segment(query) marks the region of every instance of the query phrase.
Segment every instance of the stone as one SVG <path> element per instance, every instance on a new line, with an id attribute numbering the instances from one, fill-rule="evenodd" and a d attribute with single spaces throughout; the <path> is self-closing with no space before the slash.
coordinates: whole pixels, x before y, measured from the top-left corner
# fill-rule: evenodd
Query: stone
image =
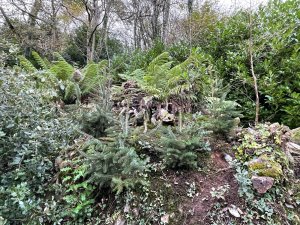
<path id="1" fill-rule="evenodd" d="M 260 176 L 262 176 L 271 177 L 276 179 L 280 178 L 283 174 L 282 167 L 279 163 L 271 159 L 270 158 L 268 155 L 263 155 L 259 157 L 259 158 L 251 160 L 248 164 L 248 167 L 251 172 Z"/>
<path id="2" fill-rule="evenodd" d="M 170 113 L 166 110 L 164 109 L 160 109 L 158 112 L 157 118 L 162 121 L 165 122 L 174 122 L 175 120 L 175 115 Z"/>
<path id="3" fill-rule="evenodd" d="M 269 131 L 270 129 L 271 134 L 276 134 L 277 132 L 280 128 L 280 124 L 278 123 L 274 123 L 269 126 Z"/>
<path id="4" fill-rule="evenodd" d="M 169 222 L 170 215 L 169 214 L 165 214 L 165 215 L 161 217 L 161 222 L 164 224 L 168 224 Z"/>
<path id="5" fill-rule="evenodd" d="M 125 221 L 126 222 L 120 214 L 114 224 L 115 225 L 125 225 Z"/>
<path id="6" fill-rule="evenodd" d="M 127 204 L 126 204 L 123 211 L 125 213 L 129 213 L 130 210 L 130 206 Z"/>
<path id="7" fill-rule="evenodd" d="M 252 176 L 251 180 L 253 185 L 254 189 L 256 189 L 258 193 L 263 194 L 265 193 L 273 186 L 274 182 L 274 178 L 270 177 L 258 176 Z"/>
<path id="8" fill-rule="evenodd" d="M 295 143 L 296 144 L 300 145 L 300 127 L 295 129 L 294 129 L 290 131 L 291 136 L 290 138 L 291 142 Z"/>
<path id="9" fill-rule="evenodd" d="M 285 148 L 286 148 L 286 152 L 287 151 L 293 155 L 300 155 L 300 145 L 297 144 L 292 142 L 287 142 Z"/>
<path id="10" fill-rule="evenodd" d="M 240 216 L 240 213 L 237 208 L 236 206 L 232 205 L 233 206 L 228 209 L 228 210 L 231 215 L 237 218 L 241 217 Z"/>

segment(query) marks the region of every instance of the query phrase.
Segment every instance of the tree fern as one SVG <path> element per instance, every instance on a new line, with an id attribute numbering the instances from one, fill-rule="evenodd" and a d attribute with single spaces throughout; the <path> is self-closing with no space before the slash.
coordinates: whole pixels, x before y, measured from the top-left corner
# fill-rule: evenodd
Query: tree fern
<path id="1" fill-rule="evenodd" d="M 32 55 L 34 59 L 41 68 L 41 69 L 46 70 L 48 69 L 48 66 L 44 60 L 37 52 L 33 51 L 32 50 Z"/>
<path id="2" fill-rule="evenodd" d="M 79 100 L 80 102 L 81 95 L 81 91 L 78 84 L 74 82 L 70 81 L 67 81 L 66 87 L 65 90 L 64 98 L 64 102 L 74 102 L 75 100 Z"/>
<path id="3" fill-rule="evenodd" d="M 53 64 L 49 70 L 56 75 L 57 78 L 64 81 L 69 80 L 72 76 L 74 72 L 74 69 L 72 65 L 71 65 L 67 62 L 65 60 L 59 53 L 54 53 L 55 58 L 59 59 L 57 60 L 59 61 L 54 61 Z"/>
<path id="4" fill-rule="evenodd" d="M 18 58 L 19 58 L 20 65 L 23 69 L 24 68 L 25 71 L 29 73 L 37 72 L 37 70 L 34 66 L 27 58 L 23 56 L 19 56 Z"/>
<path id="5" fill-rule="evenodd" d="M 90 92 L 102 82 L 103 82 L 107 75 L 108 66 L 108 62 L 107 60 L 103 60 L 97 64 L 95 63 L 89 63 L 83 70 L 84 78 L 80 84 L 82 90 L 82 94 L 86 94 Z"/>

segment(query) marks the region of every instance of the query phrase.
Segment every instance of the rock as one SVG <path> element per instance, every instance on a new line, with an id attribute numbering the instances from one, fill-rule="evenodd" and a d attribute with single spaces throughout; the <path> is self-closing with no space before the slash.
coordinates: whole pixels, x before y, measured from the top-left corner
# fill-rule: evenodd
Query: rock
<path id="1" fill-rule="evenodd" d="M 270 129 L 271 134 L 276 134 L 277 132 L 280 128 L 280 124 L 278 123 L 274 123 L 269 126 L 269 131 Z"/>
<path id="2" fill-rule="evenodd" d="M 253 185 L 254 189 L 256 189 L 258 193 L 263 194 L 265 193 L 273 186 L 274 182 L 274 178 L 270 177 L 256 176 L 252 176 L 251 180 Z"/>
<path id="3" fill-rule="evenodd" d="M 133 208 L 133 210 L 132 210 L 134 215 L 137 217 L 139 216 L 139 212 L 138 208 Z"/>
<path id="4" fill-rule="evenodd" d="M 81 81 L 83 77 L 80 71 L 81 70 L 76 69 L 73 74 L 72 77 L 75 82 L 77 82 Z"/>
<path id="5" fill-rule="evenodd" d="M 233 159 L 230 155 L 226 154 L 225 153 L 224 159 L 229 163 L 230 163 L 234 160 Z"/>
<path id="6" fill-rule="evenodd" d="M 276 179 L 280 178 L 283 174 L 282 167 L 279 163 L 271 159 L 270 159 L 268 155 L 263 155 L 259 157 L 259 158 L 251 160 L 248 164 L 248 167 L 250 171 L 260 176 L 262 176 L 271 177 Z"/>
<path id="7" fill-rule="evenodd" d="M 164 109 L 160 109 L 157 115 L 157 119 L 158 119 L 162 121 L 167 123 L 172 122 L 176 121 L 175 120 L 175 118 L 174 114 L 169 113 L 168 111 Z"/>
<path id="8" fill-rule="evenodd" d="M 168 224 L 169 222 L 170 215 L 169 214 L 165 214 L 165 215 L 161 217 L 161 222 L 165 224 Z"/>
<path id="9" fill-rule="evenodd" d="M 295 129 L 294 129 L 290 131 L 291 137 L 291 139 L 290 140 L 294 143 L 300 145 L 300 127 Z"/>
<path id="10" fill-rule="evenodd" d="M 130 210 L 130 206 L 127 204 L 126 204 L 123 211 L 125 213 L 129 213 Z"/>
<path id="11" fill-rule="evenodd" d="M 287 142 L 285 148 L 286 148 L 286 152 L 287 151 L 293 155 L 300 155 L 300 145 L 297 144 L 292 142 Z"/>
<path id="12" fill-rule="evenodd" d="M 228 210 L 231 215 L 237 218 L 241 217 L 240 216 L 240 213 L 236 206 L 232 205 Z"/>
<path id="13" fill-rule="evenodd" d="M 115 225 L 125 225 L 125 221 L 126 222 L 120 214 L 114 224 Z"/>

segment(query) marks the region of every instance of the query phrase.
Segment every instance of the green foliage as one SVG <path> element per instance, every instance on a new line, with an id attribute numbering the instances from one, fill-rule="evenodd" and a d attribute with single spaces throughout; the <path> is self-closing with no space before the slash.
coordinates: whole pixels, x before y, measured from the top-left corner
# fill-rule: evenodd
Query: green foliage
<path id="1" fill-rule="evenodd" d="M 64 91 L 64 95 L 63 99 L 65 103 L 71 102 L 71 103 L 75 101 L 76 100 L 80 100 L 81 98 L 81 93 L 82 95 L 79 85 L 76 83 L 71 81 L 67 81 L 66 84 L 65 90 Z"/>
<path id="2" fill-rule="evenodd" d="M 201 82 L 209 75 L 211 75 L 212 68 L 211 57 L 203 52 L 199 49 L 194 49 L 188 58 L 179 64 L 173 66 L 173 61 L 168 52 L 164 52 L 159 55 L 150 62 L 146 69 L 138 69 L 129 74 L 121 75 L 123 78 L 136 81 L 139 86 L 147 93 L 162 101 L 168 102 L 171 97 L 174 97 L 183 101 L 186 100 L 190 102 L 197 100 L 201 92 Z"/>
<path id="3" fill-rule="evenodd" d="M 288 103 L 283 109 L 286 113 L 287 114 L 283 116 L 283 121 L 286 125 L 287 124 L 293 125 L 293 127 L 299 127 L 299 121 L 300 103 L 300 93 L 294 92 L 292 92 L 289 99 L 287 99 L 287 103 Z"/>
<path id="4" fill-rule="evenodd" d="M 95 87 L 99 87 L 108 76 L 108 63 L 107 59 L 102 61 L 98 63 L 89 63 L 83 70 L 84 79 L 81 81 L 80 85 L 82 92 L 83 95 L 94 91 Z"/>
<path id="5" fill-rule="evenodd" d="M 65 103 L 73 103 L 80 100 L 82 95 L 87 95 L 96 91 L 96 88 L 100 88 L 101 85 L 107 81 L 109 72 L 108 69 L 108 61 L 104 60 L 98 63 L 91 63 L 84 67 L 82 71 L 83 75 L 83 79 L 78 83 L 74 81 L 73 76 L 75 68 L 71 65 L 58 53 L 53 53 L 54 57 L 58 60 L 51 63 L 44 59 L 36 52 L 32 52 L 33 57 L 37 65 L 40 69 L 39 70 L 27 59 L 23 56 L 19 56 L 19 60 L 21 65 L 27 72 L 31 73 L 36 72 L 35 76 L 39 78 L 37 80 L 38 86 L 42 87 L 41 82 L 48 83 L 57 89 L 58 95 Z"/>
<path id="6" fill-rule="evenodd" d="M 87 64 L 86 55 L 86 50 L 87 30 L 87 26 L 80 26 L 74 31 L 72 35 L 67 41 L 67 45 L 62 54 L 67 61 L 78 66 L 82 67 Z M 98 46 L 95 50 L 95 60 L 97 61 L 111 59 L 118 54 L 122 54 L 124 50 L 123 44 L 116 38 L 110 35 L 107 37 L 107 41 L 106 45 L 103 39 L 102 41 L 102 45 L 100 49 L 100 43 L 101 36 L 101 32 L 96 32 L 95 42 L 95 46 Z"/>
<path id="7" fill-rule="evenodd" d="M 37 72 L 37 70 L 31 62 L 23 56 L 19 56 L 19 61 L 22 68 L 24 68 L 25 71 L 29 73 Z"/>
<path id="8" fill-rule="evenodd" d="M 241 115 L 240 111 L 236 108 L 241 106 L 240 105 L 233 101 L 225 100 L 225 95 L 221 98 L 211 97 L 207 97 L 207 102 L 206 106 L 208 111 L 210 115 L 207 117 L 205 125 L 206 128 L 212 131 L 216 134 L 227 135 L 233 127 L 237 127 L 239 123 L 239 117 L 243 116 Z"/>
<path id="9" fill-rule="evenodd" d="M 39 223 L 45 215 L 43 206 L 45 199 L 51 188 L 51 181 L 55 173 L 54 168 L 54 160 L 59 154 L 61 149 L 65 148 L 77 136 L 76 127 L 76 123 L 68 118 L 58 116 L 55 108 L 43 101 L 45 93 L 33 88 L 35 84 L 30 75 L 24 74 L 14 74 L 7 70 L 1 71 L 0 112 L 0 125 L 1 129 L 0 146 L 0 215 L 12 223 L 19 221 L 23 223 Z"/>
<path id="10" fill-rule="evenodd" d="M 147 168 L 148 159 L 141 159 L 137 154 L 134 148 L 126 147 L 117 143 L 110 145 L 106 145 L 101 142 L 95 139 L 92 143 L 87 143 L 86 149 L 87 147 L 91 153 L 86 155 L 90 163 L 89 174 L 90 176 L 89 181 L 97 185 L 102 188 L 112 188 L 118 195 L 125 189 L 132 188 L 139 184 L 144 182 L 140 175 L 144 172 Z"/>
<path id="11" fill-rule="evenodd" d="M 41 69 L 45 70 L 48 69 L 48 64 L 47 66 L 46 60 L 43 59 L 37 52 L 33 51 L 32 50 L 32 55 L 35 61 L 35 63 L 36 61 L 38 65 Z"/>
<path id="12" fill-rule="evenodd" d="M 19 45 L 13 42 L 13 41 L 2 36 L 0 42 L 0 66 L 3 67 L 8 66 L 12 66 L 17 64 L 17 55 L 20 54 L 20 49 Z"/>
<path id="13" fill-rule="evenodd" d="M 49 70 L 56 75 L 57 78 L 63 81 L 70 80 L 74 72 L 74 70 L 73 66 L 68 63 L 59 53 L 54 53 L 54 55 L 57 59 L 57 61 L 54 61 L 52 66 L 51 66 Z"/>
<path id="14" fill-rule="evenodd" d="M 280 1 L 276 0 L 271 0 L 266 7 L 261 7 L 252 14 L 253 52 L 254 70 L 258 78 L 261 107 L 260 113 L 261 119 L 283 122 L 292 127 L 296 127 L 300 126 L 300 122 L 296 115 L 298 104 L 298 99 L 295 95 L 299 93 L 299 40 L 299 24 L 294 21 L 299 21 L 299 5 L 297 0 Z M 207 49 L 215 59 L 221 76 L 226 82 L 230 83 L 232 88 L 229 94 L 230 99 L 235 100 L 242 105 L 243 113 L 246 119 L 253 121 L 255 109 L 255 97 L 253 89 L 253 82 L 250 71 L 249 54 L 249 12 L 241 11 L 226 19 L 222 20 L 218 25 L 218 35 L 211 36 L 211 43 Z"/>
<path id="15" fill-rule="evenodd" d="M 95 137 L 99 137 L 107 135 L 106 134 L 106 129 L 112 126 L 114 121 L 112 116 L 109 112 L 105 111 L 100 107 L 98 106 L 95 111 L 87 113 L 82 114 L 81 124 L 82 130 L 87 133 Z"/>
<path id="16" fill-rule="evenodd" d="M 193 125 L 184 128 L 182 132 L 175 133 L 169 128 L 161 138 L 160 143 L 162 147 L 161 152 L 163 160 L 167 167 L 176 168 L 186 168 L 193 169 L 197 168 L 199 155 L 200 153 L 204 153 L 210 150 L 209 144 L 207 140 L 205 140 L 205 135 L 207 134 L 203 129 Z"/>
<path id="17" fill-rule="evenodd" d="M 63 207 L 63 217 L 70 217 L 77 221 L 83 223 L 87 217 L 88 218 L 92 216 L 92 206 L 94 202 L 93 194 L 95 187 L 87 181 L 86 177 L 87 175 L 88 165 L 83 162 L 82 157 L 79 157 L 72 159 L 72 167 L 69 166 L 65 167 L 61 170 L 62 182 L 61 186 L 65 190 L 63 198 L 64 202 Z"/>

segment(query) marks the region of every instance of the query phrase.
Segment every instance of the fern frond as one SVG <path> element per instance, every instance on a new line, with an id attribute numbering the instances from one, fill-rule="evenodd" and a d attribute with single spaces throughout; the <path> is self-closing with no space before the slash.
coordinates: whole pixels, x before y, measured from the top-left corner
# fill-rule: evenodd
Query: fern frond
<path id="1" fill-rule="evenodd" d="M 106 60 L 104 60 L 98 63 L 91 63 L 86 66 L 83 70 L 84 79 L 81 81 L 80 85 L 82 90 L 82 94 L 86 94 L 90 92 L 91 92 L 104 81 L 107 73 L 108 67 L 108 61 Z"/>
<path id="2" fill-rule="evenodd" d="M 22 56 L 18 56 L 18 57 L 20 64 L 20 65 L 26 72 L 31 73 L 36 72 L 38 71 L 30 61 L 25 57 L 21 55 Z"/>
<path id="3" fill-rule="evenodd" d="M 48 69 L 48 65 L 46 64 L 44 60 L 36 51 L 32 51 L 32 55 L 34 59 L 40 67 L 44 70 Z"/>
<path id="4" fill-rule="evenodd" d="M 59 53 L 55 52 L 53 54 L 55 58 L 59 59 L 58 60 L 53 62 L 53 66 L 51 66 L 50 71 L 55 74 L 57 78 L 64 81 L 69 80 L 72 76 L 74 72 L 74 67 L 67 62 Z"/>

